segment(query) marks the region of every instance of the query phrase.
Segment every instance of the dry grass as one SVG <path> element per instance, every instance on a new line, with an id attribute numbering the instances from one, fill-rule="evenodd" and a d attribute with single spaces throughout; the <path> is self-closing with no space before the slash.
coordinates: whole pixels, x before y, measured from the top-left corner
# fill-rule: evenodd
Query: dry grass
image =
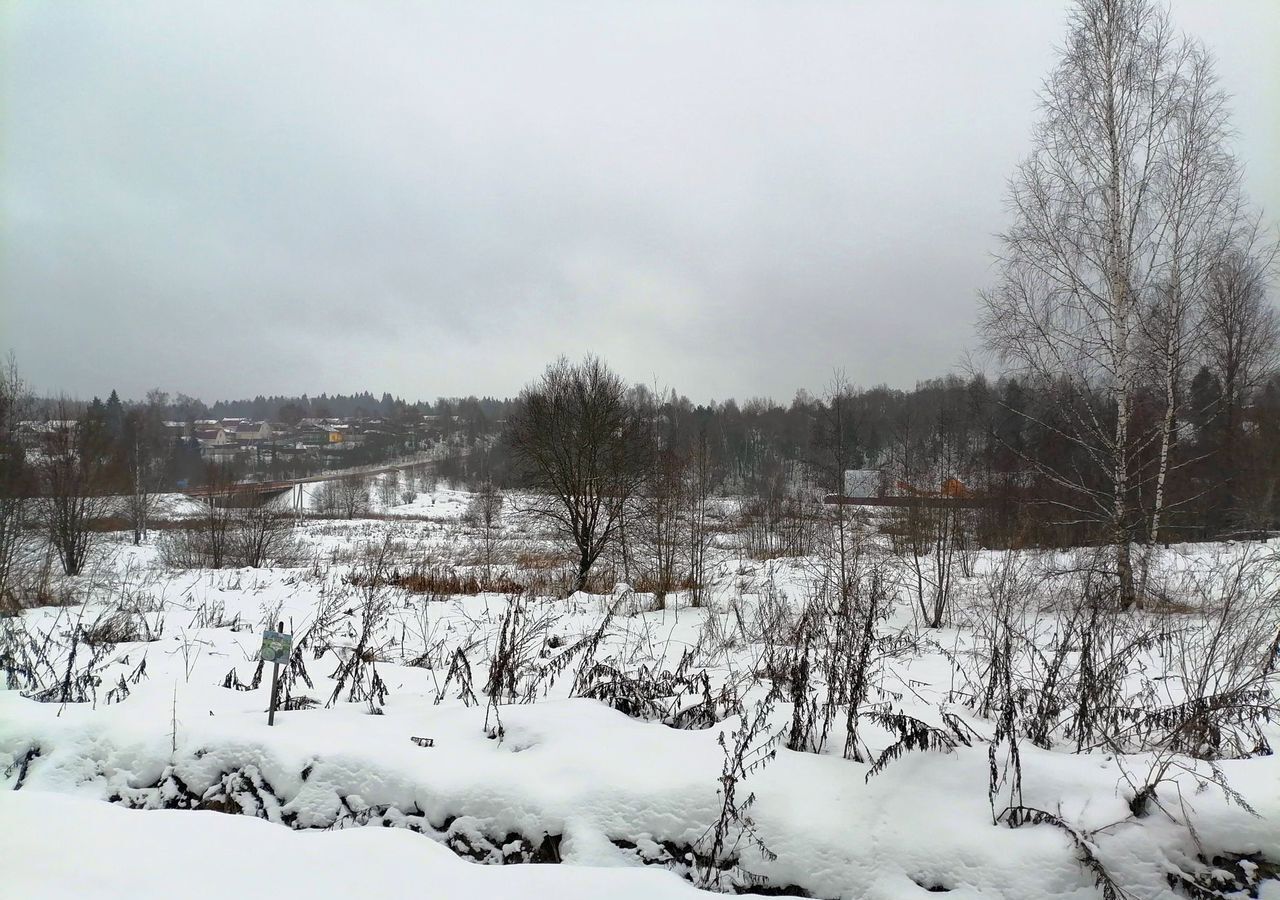
<path id="1" fill-rule="evenodd" d="M 443 596 L 470 595 L 485 593 L 519 594 L 524 592 L 527 587 L 504 573 L 497 573 L 487 578 L 481 573 L 460 573 L 454 569 L 442 565 L 422 568 L 415 568 L 405 572 L 395 569 L 380 578 L 378 586 L 388 586 L 397 587 L 412 593 Z M 354 574 L 346 578 L 347 583 L 361 587 L 368 587 L 366 575 Z"/>
<path id="2" fill-rule="evenodd" d="M 1191 603 L 1161 595 L 1149 596 L 1139 602 L 1139 608 L 1146 612 L 1161 615 L 1188 616 L 1200 614 L 1204 611 Z"/>
<path id="3" fill-rule="evenodd" d="M 547 571 L 561 568 L 571 563 L 571 559 L 565 554 L 548 550 L 537 550 L 526 549 L 517 552 L 514 557 L 514 562 L 517 568 L 528 571 Z"/>
<path id="4" fill-rule="evenodd" d="M 670 579 L 661 579 L 651 574 L 647 573 L 634 578 L 631 586 L 635 592 L 640 593 L 664 594 L 694 590 L 699 586 L 690 576 L 683 575 Z"/>
<path id="5" fill-rule="evenodd" d="M 174 518 L 163 518 L 157 517 L 149 519 L 147 523 L 147 531 L 191 530 L 201 528 L 201 519 L 197 516 L 190 515 Z M 132 521 L 121 515 L 113 515 L 94 519 L 88 523 L 89 530 L 98 533 L 131 532 L 133 527 Z"/>

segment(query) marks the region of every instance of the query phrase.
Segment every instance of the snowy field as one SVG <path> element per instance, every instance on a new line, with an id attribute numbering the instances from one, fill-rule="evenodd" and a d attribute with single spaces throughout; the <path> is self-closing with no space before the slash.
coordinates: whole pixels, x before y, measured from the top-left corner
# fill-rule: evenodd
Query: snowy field
<path id="1" fill-rule="evenodd" d="M 138 549 L 122 534 L 106 535 L 95 571 L 70 586 L 75 605 L 30 609 L 0 622 L 8 687 L 0 696 L 0 812 L 6 896 L 259 896 L 347 897 L 373 884 L 442 897 L 686 897 L 697 889 L 835 898 L 1173 896 L 1280 897 L 1280 736 L 1273 698 L 1278 559 L 1269 545 L 1189 545 L 1159 550 L 1150 562 L 1152 604 L 1142 611 L 1100 614 L 1068 599 L 1081 591 L 1073 554 L 969 554 L 941 628 L 925 628 L 914 595 L 920 575 L 878 536 L 860 535 L 854 607 L 872 612 L 835 614 L 820 602 L 828 557 L 753 559 L 732 530 L 733 504 L 722 504 L 703 605 L 682 590 L 658 599 L 621 585 L 568 595 L 554 589 L 560 548 L 508 502 L 497 534 L 483 535 L 467 515 L 472 495 L 440 488 L 361 520 L 310 519 L 296 529 L 301 551 L 288 567 L 185 570 L 163 565 L 160 532 Z M 272 669 L 256 661 L 263 628 L 280 621 L 294 637 L 274 727 L 266 725 Z M 449 593 L 447 575 L 494 583 L 495 571 L 531 590 Z"/>

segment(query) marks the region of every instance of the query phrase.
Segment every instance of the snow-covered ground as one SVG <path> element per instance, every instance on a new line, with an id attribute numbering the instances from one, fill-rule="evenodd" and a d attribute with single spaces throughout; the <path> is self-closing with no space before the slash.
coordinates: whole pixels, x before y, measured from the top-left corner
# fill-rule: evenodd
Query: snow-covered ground
<path id="1" fill-rule="evenodd" d="M 650 870 L 588 869 L 564 866 L 509 868 L 470 865 L 442 846 L 404 831 L 355 829 L 336 832 L 292 832 L 253 818 L 205 811 L 158 811 L 142 813 L 71 796 L 27 790 L 0 794 L 0 834 L 4 834 L 4 896 L 18 898 L 89 898 L 129 900 L 180 895 L 191 900 L 224 900 L 229 897 L 360 897 L 376 890 L 444 898 L 529 898 L 533 900 L 593 900 L 602 896 L 625 900 L 659 900 L 696 897 L 700 892 L 670 873 Z"/>
<path id="2" fill-rule="evenodd" d="M 980 645 L 983 584 L 1002 564 L 999 554 L 980 554 L 944 629 L 921 630 L 911 604 L 901 599 L 878 626 L 898 648 L 875 663 L 878 704 L 942 728 L 950 715 L 967 736 L 950 750 L 908 751 L 879 770 L 844 757 L 845 718 L 835 715 L 821 753 L 789 751 L 782 740 L 796 707 L 766 691 L 766 673 L 781 636 L 768 610 L 798 608 L 814 582 L 814 560 L 754 560 L 728 548 L 714 552 L 710 603 L 693 609 L 686 594 L 669 596 L 665 609 L 621 586 L 615 594 L 512 598 L 499 593 L 442 597 L 367 583 L 380 552 L 383 572 L 421 562 L 474 571 L 476 530 L 464 521 L 470 495 L 441 488 L 400 506 L 412 519 L 307 522 L 299 531 L 311 561 L 293 568 L 171 571 L 159 567 L 154 545 L 132 548 L 120 535 L 80 606 L 34 609 L 0 624 L 9 640 L 43 647 L 49 662 L 31 665 L 47 696 L 16 679 L 0 695 L 0 782 L 16 791 L 0 799 L 0 824 L 7 896 L 159 896 L 302 895 L 335 898 L 374 884 L 455 897 L 692 897 L 689 881 L 834 898 L 904 898 L 945 890 L 955 897 L 1097 897 L 1101 891 L 1092 858 L 1132 897 L 1172 896 L 1169 873 L 1219 867 L 1262 872 L 1280 860 L 1280 760 L 1268 754 L 1207 764 L 1180 757 L 1159 788 L 1160 811 L 1138 819 L 1131 813 L 1132 785 L 1164 757 L 1020 743 L 1021 805 L 1050 813 L 1064 824 L 993 825 L 990 767 L 1010 765 L 1005 750 L 990 751 L 998 722 L 961 701 L 964 662 Z M 271 672 L 256 661 L 263 625 L 281 620 L 296 639 L 274 728 L 266 722 Z M 1158 568 L 1169 582 L 1265 547 L 1209 545 L 1168 550 Z M 520 578 L 519 558 L 547 541 L 514 515 L 504 533 L 504 570 Z M 112 615 L 124 618 L 132 639 L 65 647 Z M 1160 684 L 1169 651 L 1155 648 L 1136 657 L 1135 683 Z M 883 725 L 865 719 L 858 733 L 874 756 L 897 740 Z M 1049 632 L 1058 616 L 1050 597 L 1034 614 Z M 666 679 L 652 697 L 629 694 L 653 675 Z M 1261 880 L 1257 896 L 1278 898 L 1280 881 Z M 58 702 L 67 682 L 86 702 Z M 1280 729 L 1263 723 L 1261 733 L 1275 747 Z M 747 761 L 736 769 L 732 748 L 741 740 Z M 481 866 L 477 863 L 557 862 L 564 865 Z M 708 875 L 707 857 L 731 861 Z M 484 690 L 499 669 L 512 679 Z"/>
<path id="3" fill-rule="evenodd" d="M 419 517 L 431 520 L 446 521 L 456 521 L 466 514 L 472 495 L 465 491 L 452 489 L 447 487 L 442 487 L 429 491 L 417 491 L 414 499 L 408 503 L 402 502 L 390 505 L 376 504 L 381 512 L 392 516 Z"/>

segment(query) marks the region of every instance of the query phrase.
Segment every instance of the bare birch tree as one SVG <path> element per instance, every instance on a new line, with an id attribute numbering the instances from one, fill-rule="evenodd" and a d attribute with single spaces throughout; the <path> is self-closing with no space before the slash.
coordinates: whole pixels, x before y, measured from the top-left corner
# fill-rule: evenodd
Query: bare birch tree
<path id="1" fill-rule="evenodd" d="M 1139 456 L 1160 442 L 1160 428 L 1139 428 L 1134 415 L 1135 398 L 1142 383 L 1140 318 L 1161 285 L 1169 285 L 1171 209 L 1187 213 L 1196 204 L 1194 189 L 1174 203 L 1168 191 L 1185 165 L 1198 187 L 1203 153 L 1186 153 L 1179 134 L 1213 144 L 1218 98 L 1203 50 L 1175 33 L 1164 10 L 1144 0 L 1079 0 L 1069 16 L 1070 31 L 1061 59 L 1042 91 L 1042 119 L 1034 133 L 1034 150 L 1013 177 L 1009 196 L 1014 222 L 1003 236 L 998 285 L 982 297 L 981 325 L 988 346 L 1021 375 L 1055 390 L 1059 423 L 1039 422 L 1077 450 L 1070 467 L 1039 464 L 1040 473 L 1069 493 L 1061 505 L 1077 519 L 1101 526 L 1110 545 L 1117 602 L 1125 608 L 1136 600 L 1131 547 L 1139 521 L 1135 514 Z M 1180 258 L 1198 254 L 1196 230 L 1182 221 Z"/>
<path id="2" fill-rule="evenodd" d="M 1159 542 L 1167 501 L 1166 486 L 1173 462 L 1181 386 L 1188 361 L 1195 350 L 1193 326 L 1206 295 L 1208 285 L 1234 234 L 1241 204 L 1239 168 L 1228 147 L 1229 126 L 1226 94 L 1218 87 L 1212 58 L 1201 45 L 1189 46 L 1169 134 L 1169 152 L 1156 181 L 1154 194 L 1162 219 L 1162 273 L 1149 314 L 1142 319 L 1145 337 L 1153 352 L 1154 374 L 1163 403 L 1149 540 L 1152 544 Z"/>

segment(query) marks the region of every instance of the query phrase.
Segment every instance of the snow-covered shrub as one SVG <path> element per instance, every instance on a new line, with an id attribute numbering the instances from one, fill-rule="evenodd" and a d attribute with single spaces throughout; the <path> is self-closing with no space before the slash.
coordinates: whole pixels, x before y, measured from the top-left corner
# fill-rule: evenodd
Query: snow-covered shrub
<path id="1" fill-rule="evenodd" d="M 117 628 L 117 614 L 113 609 L 105 618 L 114 624 L 91 633 L 78 621 L 64 632 L 31 630 L 22 618 L 5 619 L 0 626 L 0 672 L 4 673 L 5 686 L 39 702 L 66 703 L 96 702 L 102 681 L 101 672 L 111 661 L 116 644 L 107 639 L 110 631 Z M 128 637 L 135 637 L 136 620 L 130 619 L 114 633 Z M 134 684 L 146 674 L 145 657 L 130 677 Z M 118 686 L 108 693 L 107 700 L 123 699 Z M 125 686 L 122 694 L 127 695 L 129 689 Z"/>
<path id="2" fill-rule="evenodd" d="M 732 685 L 725 682 L 713 691 L 711 679 L 705 670 L 693 671 L 694 654 L 687 650 L 673 671 L 664 670 L 654 671 L 643 665 L 635 670 L 624 671 L 607 662 L 595 662 L 583 672 L 576 688 L 577 695 L 598 700 L 633 718 L 656 721 L 675 728 L 690 729 L 707 728 L 741 711 L 740 701 Z"/>
<path id="3" fill-rule="evenodd" d="M 189 627 L 194 628 L 229 628 L 234 631 L 239 629 L 240 624 L 239 614 L 228 618 L 225 601 L 217 598 L 207 598 L 202 600 L 193 612 Z"/>
<path id="4" fill-rule="evenodd" d="M 259 507 L 219 511 L 211 521 L 193 527 L 168 530 L 159 540 L 159 558 L 162 565 L 171 569 L 218 568 L 257 568 L 270 565 L 291 566 L 300 564 L 304 556 L 303 548 L 295 533 L 293 519 L 288 513 L 268 503 Z"/>
<path id="5" fill-rule="evenodd" d="M 343 581 L 354 587 L 358 603 L 360 625 L 353 644 L 334 648 L 340 662 L 330 677 L 335 684 L 326 705 L 331 706 L 347 692 L 346 700 L 350 702 L 368 702 L 370 712 L 378 713 L 385 702 L 388 689 L 377 669 L 377 663 L 393 639 L 387 632 L 392 600 L 386 581 L 394 546 L 393 537 L 389 532 L 380 543 L 366 545 L 362 548 L 363 562 Z"/>
<path id="6" fill-rule="evenodd" d="M 545 647 L 556 616 L 549 611 L 533 609 L 533 599 L 514 594 L 509 596 L 490 658 L 488 676 L 483 690 L 492 703 L 530 702 L 534 698 L 540 671 L 540 663 L 545 657 Z"/>
<path id="7" fill-rule="evenodd" d="M 162 611 L 149 614 L 141 607 L 127 603 L 123 603 L 102 609 L 97 616 L 86 624 L 79 624 L 80 639 L 91 646 L 111 646 L 122 643 L 155 641 L 160 639 L 164 630 L 164 619 Z"/>
<path id="8" fill-rule="evenodd" d="M 1199 610 L 1204 619 L 1188 619 L 1184 627 L 1173 629 L 1167 660 L 1172 672 L 1163 682 L 1165 705 L 1153 719 L 1155 743 L 1185 754 L 1206 758 L 1234 758 L 1265 751 L 1267 744 L 1258 726 L 1276 717 L 1280 679 L 1276 672 L 1280 650 L 1280 577 L 1272 567 L 1273 556 L 1258 551 L 1218 555 L 1208 572 L 1188 571 L 1179 594 L 1186 604 Z"/>
<path id="9" fill-rule="evenodd" d="M 269 504 L 237 511 L 233 519 L 229 544 L 229 566 L 257 568 L 269 565 L 284 567 L 298 565 L 303 558 L 303 548 L 294 531 L 293 520 L 289 514 Z"/>
<path id="10" fill-rule="evenodd" d="M 314 496 L 314 512 L 323 515 L 351 519 L 368 513 L 370 506 L 370 478 L 362 473 L 353 473 L 342 477 L 328 480 L 321 483 Z"/>
<path id="11" fill-rule="evenodd" d="M 383 474 L 378 481 L 378 487 L 379 501 L 384 508 L 396 505 L 396 499 L 400 492 L 400 479 L 399 474 L 395 469 Z"/>
<path id="12" fill-rule="evenodd" d="M 170 569 L 181 570 L 208 567 L 211 557 L 208 535 L 194 529 L 177 528 L 167 531 L 158 539 L 159 560 L 162 565 Z"/>
<path id="13" fill-rule="evenodd" d="M 752 874 L 741 865 L 743 849 L 751 849 L 767 860 L 776 860 L 776 854 L 767 847 L 750 813 L 756 799 L 752 791 L 742 797 L 740 790 L 751 775 L 757 773 L 776 757 L 782 737 L 782 731 L 770 731 L 770 720 L 775 695 L 771 690 L 750 709 L 738 708 L 740 726 L 728 734 L 722 731 L 717 737 L 724 754 L 724 762 L 719 781 L 719 814 L 698 841 L 690 854 L 693 863 L 691 879 L 702 888 L 737 892 L 740 887 L 760 887 L 766 879 Z"/>
<path id="14" fill-rule="evenodd" d="M 10 533 L 0 535 L 0 617 L 18 615 L 22 609 L 65 604 L 74 600 L 69 585 L 59 585 L 53 570 L 56 557 L 48 543 L 18 526 L 18 521 L 9 522 Z"/>

